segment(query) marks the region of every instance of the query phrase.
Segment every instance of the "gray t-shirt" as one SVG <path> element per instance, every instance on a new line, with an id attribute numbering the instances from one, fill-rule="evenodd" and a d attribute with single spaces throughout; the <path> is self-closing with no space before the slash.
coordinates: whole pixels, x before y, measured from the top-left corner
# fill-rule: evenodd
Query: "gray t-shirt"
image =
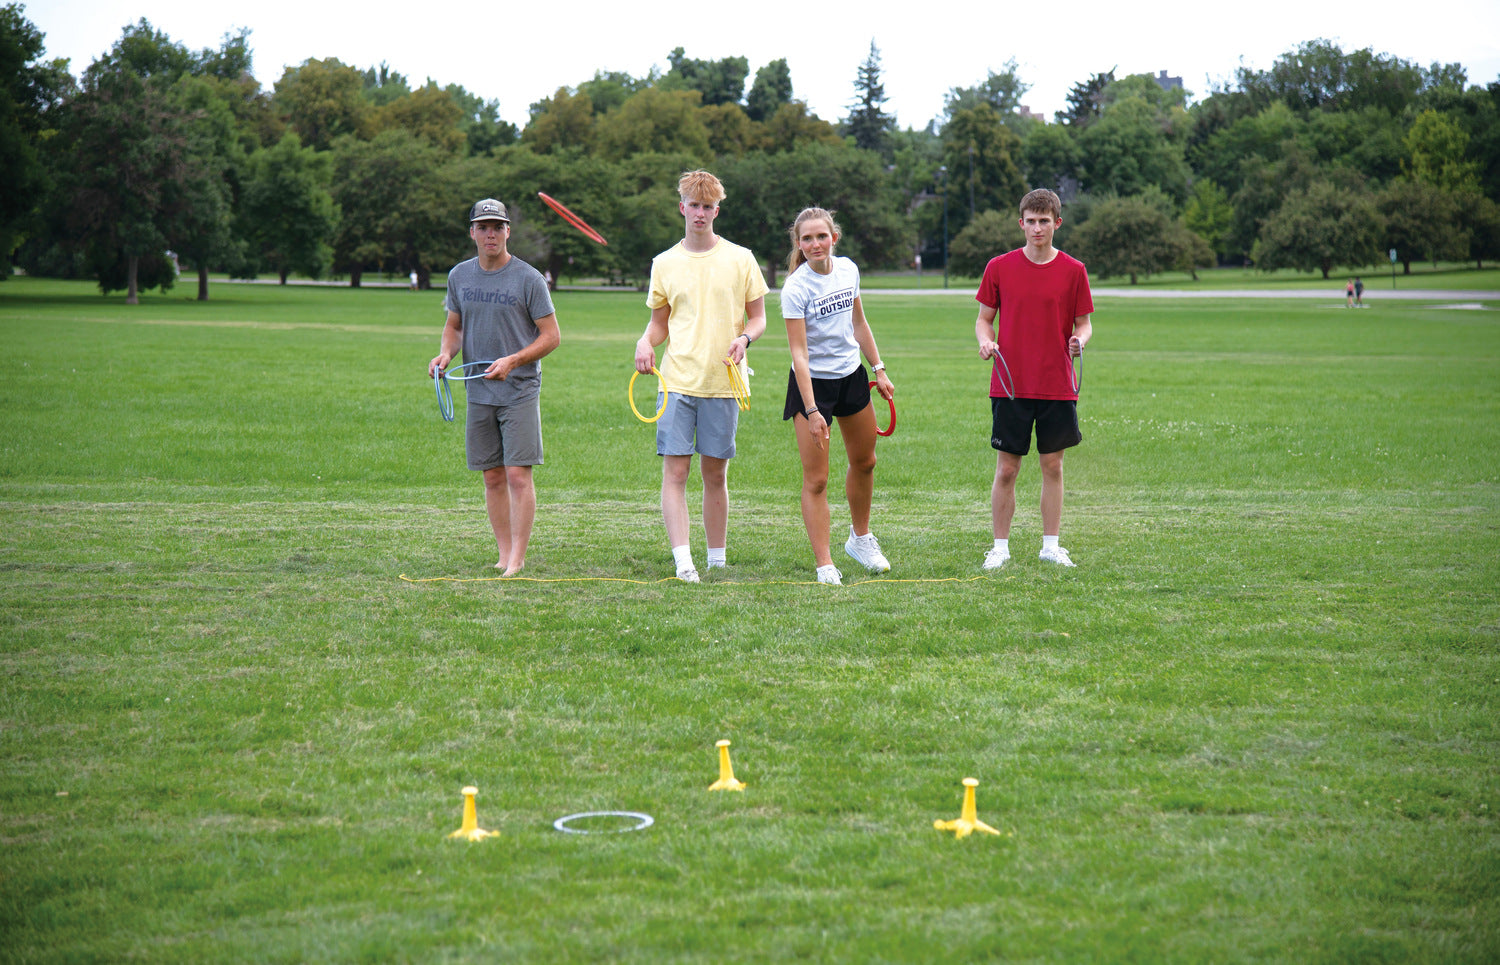
<path id="1" fill-rule="evenodd" d="M 445 308 L 461 316 L 463 361 L 491 361 L 518 351 L 533 343 L 540 334 L 534 320 L 555 313 L 544 277 L 528 264 L 512 256 L 505 266 L 493 272 L 480 269 L 477 257 L 456 265 L 449 273 Z M 477 379 L 465 382 L 468 401 L 490 405 L 514 405 L 537 398 L 540 390 L 541 366 L 539 361 L 515 368 L 504 380 Z"/>

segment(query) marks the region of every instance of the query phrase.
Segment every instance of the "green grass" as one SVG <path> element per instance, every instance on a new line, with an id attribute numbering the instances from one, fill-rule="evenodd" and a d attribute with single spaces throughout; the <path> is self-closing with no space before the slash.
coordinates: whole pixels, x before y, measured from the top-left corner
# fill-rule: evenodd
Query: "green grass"
<path id="1" fill-rule="evenodd" d="M 1399 265 L 1393 282 L 1388 267 L 1337 270 L 1324 280 L 1319 272 L 1278 271 L 1270 272 L 1252 268 L 1199 269 L 1197 279 L 1186 272 L 1170 272 L 1138 278 L 1136 288 L 1201 290 L 1238 289 L 1300 291 L 1319 290 L 1341 293 L 1346 282 L 1356 275 L 1363 278 L 1368 292 L 1373 298 L 1393 289 L 1464 289 L 1500 292 L 1500 268 L 1475 269 L 1471 263 L 1414 263 L 1410 275 L 1402 274 Z M 914 271 L 866 273 L 861 280 L 864 289 L 903 288 L 942 289 L 943 277 L 940 269 L 924 271 L 919 278 Z M 949 276 L 949 289 L 972 294 L 978 284 L 979 278 Z M 1091 283 L 1096 287 L 1131 287 L 1128 276 L 1103 278 L 1091 273 Z"/>
<path id="2" fill-rule="evenodd" d="M 495 554 L 457 425 L 442 424 L 425 370 L 441 321 L 437 293 L 219 285 L 205 305 L 183 290 L 130 307 L 78 285 L 17 278 L 0 285 L 0 663 L 0 961 L 601 961 L 1494 961 L 1500 954 L 1500 377 L 1500 315 L 1382 301 L 1359 313 L 1303 302 L 1101 300 L 1080 403 L 1086 442 L 1069 457 L 1064 539 L 1080 566 L 1063 571 L 1037 563 L 1036 461 L 1023 469 L 1012 566 L 975 580 L 989 537 L 986 371 L 972 349 L 972 297 L 867 296 L 867 308 L 898 391 L 899 428 L 880 444 L 874 523 L 901 580 L 812 587 L 794 444 L 778 413 L 787 359 L 778 324 L 751 355 L 759 374 L 732 471 L 731 575 L 693 588 L 673 582 L 656 504 L 660 464 L 624 399 L 632 343 L 647 320 L 637 293 L 562 293 L 563 347 L 545 362 L 543 417 L 549 463 L 537 472 L 539 516 L 526 573 L 541 582 L 406 582 L 400 578 L 486 578 Z M 648 811 L 657 824 L 640 834 L 569 836 L 551 830 L 555 817 L 594 808 Z M 957 815 L 963 776 L 979 778 L 979 815 L 1006 835 L 954 841 L 931 824 Z M 479 822 L 502 836 L 480 844 L 449 842 L 467 783 L 479 785 Z M 717 738 L 730 738 L 744 794 L 709 794 Z"/>

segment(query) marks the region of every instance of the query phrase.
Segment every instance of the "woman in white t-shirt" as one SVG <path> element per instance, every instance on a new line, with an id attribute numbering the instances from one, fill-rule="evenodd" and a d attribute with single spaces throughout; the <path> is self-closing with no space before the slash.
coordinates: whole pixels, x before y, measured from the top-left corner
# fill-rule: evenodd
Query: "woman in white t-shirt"
<path id="1" fill-rule="evenodd" d="M 861 305 L 859 271 L 851 260 L 832 254 L 841 232 L 830 211 L 811 206 L 799 214 L 790 231 L 793 247 L 780 300 L 787 328 L 792 365 L 783 417 L 793 421 L 803 472 L 801 510 L 814 553 L 819 583 L 841 585 L 841 574 L 832 562 L 830 547 L 830 514 L 826 493 L 829 471 L 830 422 L 837 419 L 849 461 L 845 487 L 852 523 L 845 551 L 870 572 L 886 572 L 891 568 L 869 526 L 875 462 L 876 418 L 871 405 L 868 376 L 860 360 L 861 353 L 872 364 L 880 397 L 890 401 L 894 392 Z"/>

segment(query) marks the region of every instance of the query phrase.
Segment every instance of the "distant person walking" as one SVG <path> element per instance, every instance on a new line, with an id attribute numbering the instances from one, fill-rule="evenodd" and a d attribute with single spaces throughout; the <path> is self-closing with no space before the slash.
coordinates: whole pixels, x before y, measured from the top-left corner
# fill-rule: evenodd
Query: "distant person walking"
<path id="1" fill-rule="evenodd" d="M 867 373 L 860 361 L 861 353 L 873 366 L 878 394 L 890 401 L 894 392 L 861 305 L 859 268 L 849 259 L 833 254 L 841 232 L 831 212 L 811 206 L 798 215 L 791 229 L 793 248 L 780 298 L 792 363 L 782 419 L 793 421 L 803 473 L 801 511 L 814 554 L 818 583 L 841 585 L 841 572 L 833 565 L 830 548 L 830 514 L 826 491 L 829 474 L 830 424 L 836 417 L 849 463 L 845 484 L 852 525 L 844 551 L 870 573 L 887 572 L 891 567 L 870 527 L 877 432 Z"/>
<path id="2" fill-rule="evenodd" d="M 1364 307 L 1362 301 L 1362 295 L 1364 288 L 1364 284 L 1361 277 L 1356 276 L 1354 280 L 1354 288 L 1355 306 L 1360 308 Z"/>
<path id="3" fill-rule="evenodd" d="M 663 457 L 661 508 L 678 578 L 688 583 L 701 581 L 690 552 L 686 484 L 694 452 L 698 454 L 703 485 L 703 522 L 707 543 L 707 568 L 727 566 L 728 462 L 734 456 L 739 410 L 726 363 L 742 367 L 749 345 L 765 331 L 764 297 L 768 289 L 753 253 L 718 236 L 713 229 L 725 191 L 717 176 L 697 169 L 679 178 L 679 211 L 684 220 L 684 239 L 653 259 L 647 304 L 652 312 L 647 328 L 635 346 L 635 370 L 648 374 L 656 364 L 655 348 L 670 339 L 659 370 L 669 399 L 656 425 L 657 454 Z"/>
<path id="4" fill-rule="evenodd" d="M 495 567 L 508 577 L 523 569 L 536 511 L 533 467 L 543 463 L 539 400 L 541 381 L 540 359 L 559 347 L 560 333 L 554 307 L 542 275 L 506 250 L 511 226 L 503 203 L 485 198 L 471 207 L 469 236 L 477 245 L 477 256 L 454 267 L 447 280 L 446 321 L 440 339 L 440 353 L 429 362 L 429 378 L 444 370 L 460 351 L 466 362 L 494 360 L 481 378 L 467 382 L 466 452 L 468 468 L 483 473 L 486 507 L 499 552 Z"/>
<path id="5" fill-rule="evenodd" d="M 1355 301 L 1355 282 L 1351 278 L 1346 285 L 1346 308 L 1350 308 L 1354 307 Z"/>
<path id="6" fill-rule="evenodd" d="M 1034 426 L 1042 475 L 1041 510 L 1043 533 L 1040 559 L 1068 567 L 1075 565 L 1059 542 L 1064 491 L 1063 462 L 1065 450 L 1081 442 L 1071 364 L 1092 337 L 1092 301 L 1085 265 L 1052 246 L 1053 233 L 1061 223 L 1061 201 L 1053 191 L 1038 188 L 1022 198 L 1019 223 L 1025 235 L 1025 246 L 992 259 L 985 268 L 976 297 L 981 305 L 975 325 L 980 358 L 993 360 L 990 384 L 992 418 L 991 447 L 999 451 L 992 491 L 992 522 L 994 543 L 982 562 L 985 570 L 1000 569 L 1010 558 L 1008 539 L 1015 508 L 1015 482 L 1024 456 L 1028 453 Z M 1001 374 L 1002 358 L 1010 376 L 1008 387 Z"/>
<path id="7" fill-rule="evenodd" d="M 409 273 L 409 287 L 412 292 L 418 291 L 418 273 L 414 270 Z"/>

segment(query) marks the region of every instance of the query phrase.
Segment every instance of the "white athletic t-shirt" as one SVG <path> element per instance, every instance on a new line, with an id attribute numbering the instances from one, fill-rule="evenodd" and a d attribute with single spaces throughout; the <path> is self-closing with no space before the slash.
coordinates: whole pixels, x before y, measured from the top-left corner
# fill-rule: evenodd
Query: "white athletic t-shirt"
<path id="1" fill-rule="evenodd" d="M 836 256 L 831 259 L 831 269 L 827 275 L 818 274 L 805 262 L 788 276 L 781 293 L 782 318 L 802 318 L 806 326 L 810 376 L 821 379 L 839 379 L 853 373 L 860 365 L 860 350 L 853 333 L 853 303 L 860 294 L 860 275 L 857 266 L 848 258 Z"/>

